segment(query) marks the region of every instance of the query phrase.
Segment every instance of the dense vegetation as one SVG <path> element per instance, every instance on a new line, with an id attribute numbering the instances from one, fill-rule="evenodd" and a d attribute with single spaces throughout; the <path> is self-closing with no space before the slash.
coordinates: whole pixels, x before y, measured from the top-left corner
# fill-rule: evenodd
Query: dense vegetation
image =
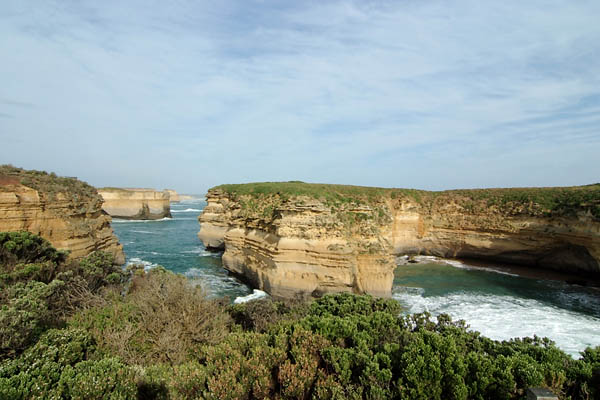
<path id="1" fill-rule="evenodd" d="M 18 183 L 36 190 L 53 199 L 57 193 L 69 193 L 71 197 L 98 197 L 96 189 L 92 186 L 84 182 L 72 177 L 60 177 L 53 173 L 48 173 L 44 171 L 26 170 L 8 165 L 0 165 L 0 191 L 3 187 L 3 183 Z"/>
<path id="2" fill-rule="evenodd" d="M 453 202 L 459 205 L 467 211 L 495 210 L 505 214 L 517 214 L 555 216 L 572 216 L 581 211 L 590 213 L 595 218 L 600 220 L 600 184 L 570 187 L 529 188 L 451 190 L 435 192 L 409 189 L 393 189 L 340 185 L 316 184 L 293 181 L 291 182 L 273 182 L 221 185 L 214 188 L 221 190 L 249 204 L 253 204 L 244 198 L 263 198 L 276 195 L 284 201 L 301 195 L 320 200 L 330 205 L 343 204 L 376 204 L 385 199 L 398 199 L 408 197 L 427 209 Z"/>
<path id="3" fill-rule="evenodd" d="M 548 386 L 566 399 L 600 399 L 600 348 L 587 349 L 580 360 L 572 359 L 546 339 L 536 338 L 499 342 L 488 339 L 443 315 L 434 320 L 427 315 L 401 316 L 399 304 L 392 300 L 345 294 L 326 296 L 310 304 L 273 302 L 269 299 L 230 306 L 228 301 L 207 299 L 202 288 L 160 267 L 149 271 L 134 266 L 125 272 L 113 266 L 110 257 L 99 252 L 80 262 L 66 262 L 64 254 L 53 249 L 46 241 L 25 232 L 0 234 L 0 399 L 243 399 L 266 398 L 293 399 L 500 399 L 523 398 L 527 386 Z"/>

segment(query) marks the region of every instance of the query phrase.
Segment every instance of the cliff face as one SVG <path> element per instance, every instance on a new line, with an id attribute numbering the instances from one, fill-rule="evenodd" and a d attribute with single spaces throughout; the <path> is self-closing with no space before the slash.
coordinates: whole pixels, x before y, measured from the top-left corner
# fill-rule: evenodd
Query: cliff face
<path id="1" fill-rule="evenodd" d="M 172 203 L 177 203 L 181 201 L 180 195 L 174 190 L 169 189 L 165 189 L 166 192 L 168 192 L 170 201 Z"/>
<path id="2" fill-rule="evenodd" d="M 588 211 L 580 210 L 569 216 L 529 215 L 517 209 L 510 213 L 505 213 L 495 207 L 481 207 L 475 210 L 466 206 L 464 201 L 453 199 L 449 196 L 443 196 L 432 203 L 428 208 L 409 199 L 399 200 L 393 203 L 394 216 L 392 225 L 386 235 L 391 239 L 394 254 L 429 254 L 444 257 L 461 257 L 504 262 L 560 271 L 568 273 L 600 276 L 600 221 Z"/>
<path id="3" fill-rule="evenodd" d="M 576 274 L 600 275 L 600 187 L 569 189 L 564 192 L 548 189 L 428 192 L 328 186 L 320 185 L 329 190 L 323 197 L 297 183 L 292 191 L 288 185 L 266 191 L 264 187 L 254 192 L 246 185 L 233 185 L 211 189 L 206 196 L 208 204 L 199 218 L 201 226 L 199 237 L 208 248 L 225 249 L 222 262 L 226 268 L 249 279 L 253 285 L 278 297 L 309 297 L 333 291 L 347 291 L 385 296 L 390 295 L 396 256 L 403 254 L 427 254 L 448 257 L 467 257 L 513 263 L 550 269 Z"/>
<path id="4" fill-rule="evenodd" d="M 151 189 L 132 189 L 110 188 L 102 188 L 97 190 L 104 200 L 103 210 L 113 217 L 117 218 L 126 219 L 153 220 L 167 217 L 171 217 L 170 208 L 170 196 L 168 191 L 158 191 Z"/>
<path id="5" fill-rule="evenodd" d="M 123 264 L 125 260 L 122 247 L 110 226 L 111 218 L 101 210 L 102 200 L 93 187 L 71 178 L 61 178 L 34 171 L 26 171 L 11 167 L 2 166 L 0 170 L 0 231 L 14 231 L 25 230 L 46 238 L 56 248 L 70 251 L 70 258 L 81 258 L 96 250 L 101 250 L 114 254 L 116 264 Z"/>
<path id="6" fill-rule="evenodd" d="M 235 200 L 231 195 L 219 190 L 210 190 L 207 195 L 208 204 L 199 218 L 201 225 L 199 237 L 209 248 L 224 249 L 223 262 L 225 268 L 246 278 L 255 286 L 275 296 L 284 298 L 317 296 L 330 292 L 368 293 L 379 296 L 389 295 L 393 277 L 394 262 L 389 241 L 381 234 L 374 209 L 367 207 L 351 207 L 343 211 L 345 220 L 341 220 L 336 212 L 319 201 L 303 196 L 285 201 L 277 195 L 255 202 L 251 199 Z M 367 214 L 373 217 L 372 223 L 350 223 L 354 216 Z"/>

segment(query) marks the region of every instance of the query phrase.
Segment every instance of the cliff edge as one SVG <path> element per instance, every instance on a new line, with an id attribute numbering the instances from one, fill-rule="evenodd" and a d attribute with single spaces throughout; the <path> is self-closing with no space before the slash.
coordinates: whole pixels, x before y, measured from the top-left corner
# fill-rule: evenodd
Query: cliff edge
<path id="1" fill-rule="evenodd" d="M 5 165 L 0 167 L 0 231 L 28 231 L 47 239 L 56 249 L 69 250 L 71 258 L 81 258 L 97 250 L 102 250 L 113 254 L 116 264 L 123 264 L 125 259 L 122 247 L 110 226 L 111 218 L 102 211 L 102 199 L 93 187 L 74 178 L 65 178 L 39 171 L 29 171 Z"/>
<path id="2" fill-rule="evenodd" d="M 224 249 L 223 262 L 225 268 L 246 278 L 256 287 L 264 290 L 276 297 L 308 297 L 330 292 L 368 293 L 380 296 L 390 296 L 396 256 L 407 254 L 426 254 L 444 257 L 463 257 L 511 263 L 597 277 L 600 276 L 600 185 L 558 188 L 532 188 L 457 190 L 434 192 L 404 189 L 387 189 L 364 187 L 283 182 L 219 186 L 208 191 L 207 205 L 199 217 L 201 227 L 198 235 L 207 248 Z"/>
<path id="3" fill-rule="evenodd" d="M 98 192 L 104 200 L 103 210 L 113 217 L 122 219 L 151 220 L 166 218 L 171 218 L 170 205 L 170 195 L 168 191 L 159 191 L 152 189 L 128 188 L 99 188 Z"/>

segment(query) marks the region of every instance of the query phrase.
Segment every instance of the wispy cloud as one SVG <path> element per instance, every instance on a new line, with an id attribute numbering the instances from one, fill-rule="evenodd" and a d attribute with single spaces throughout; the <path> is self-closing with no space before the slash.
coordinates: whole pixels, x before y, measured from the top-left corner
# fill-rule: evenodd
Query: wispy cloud
<path id="1" fill-rule="evenodd" d="M 37 105 L 19 110 L 1 100 L 0 110 L 16 118 L 0 118 L 0 131 L 27 140 L 29 146 L 8 139 L 0 150 L 0 158 L 14 164 L 79 176 L 97 185 L 172 186 L 185 191 L 200 191 L 222 182 L 293 179 L 372 185 L 432 188 L 579 184 L 598 180 L 600 141 L 600 3 L 592 1 L 510 1 L 499 3 L 426 1 L 333 1 L 329 2 L 225 1 L 210 5 L 182 0 L 175 2 L 28 2 L 9 1 L 0 13 L 0 52 L 11 55 L 0 66 L 3 82 L 0 99 Z"/>

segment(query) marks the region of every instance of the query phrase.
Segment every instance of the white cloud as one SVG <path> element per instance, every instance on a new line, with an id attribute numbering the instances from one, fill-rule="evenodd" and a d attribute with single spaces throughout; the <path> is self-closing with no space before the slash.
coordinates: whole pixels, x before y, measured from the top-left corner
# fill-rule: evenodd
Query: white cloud
<path id="1" fill-rule="evenodd" d="M 522 2 L 484 3 L 473 1 L 337 2 L 223 2 L 210 6 L 182 0 L 175 3 L 115 2 L 65 2 L 8 3 L 0 15 L 0 52 L 11 55 L 0 66 L 3 83 L 0 106 L 0 158 L 14 164 L 79 176 L 97 185 L 176 187 L 183 191 L 200 191 L 222 182 L 289 179 L 438 189 L 465 186 L 513 186 L 538 184 L 559 185 L 596 181 L 600 171 L 596 158 L 600 145 L 598 110 L 600 103 L 600 25 L 596 24 L 600 8 L 599 2 Z M 515 166 L 527 166 L 530 178 L 515 171 Z M 14 102 L 32 103 L 34 107 L 15 107 Z"/>

